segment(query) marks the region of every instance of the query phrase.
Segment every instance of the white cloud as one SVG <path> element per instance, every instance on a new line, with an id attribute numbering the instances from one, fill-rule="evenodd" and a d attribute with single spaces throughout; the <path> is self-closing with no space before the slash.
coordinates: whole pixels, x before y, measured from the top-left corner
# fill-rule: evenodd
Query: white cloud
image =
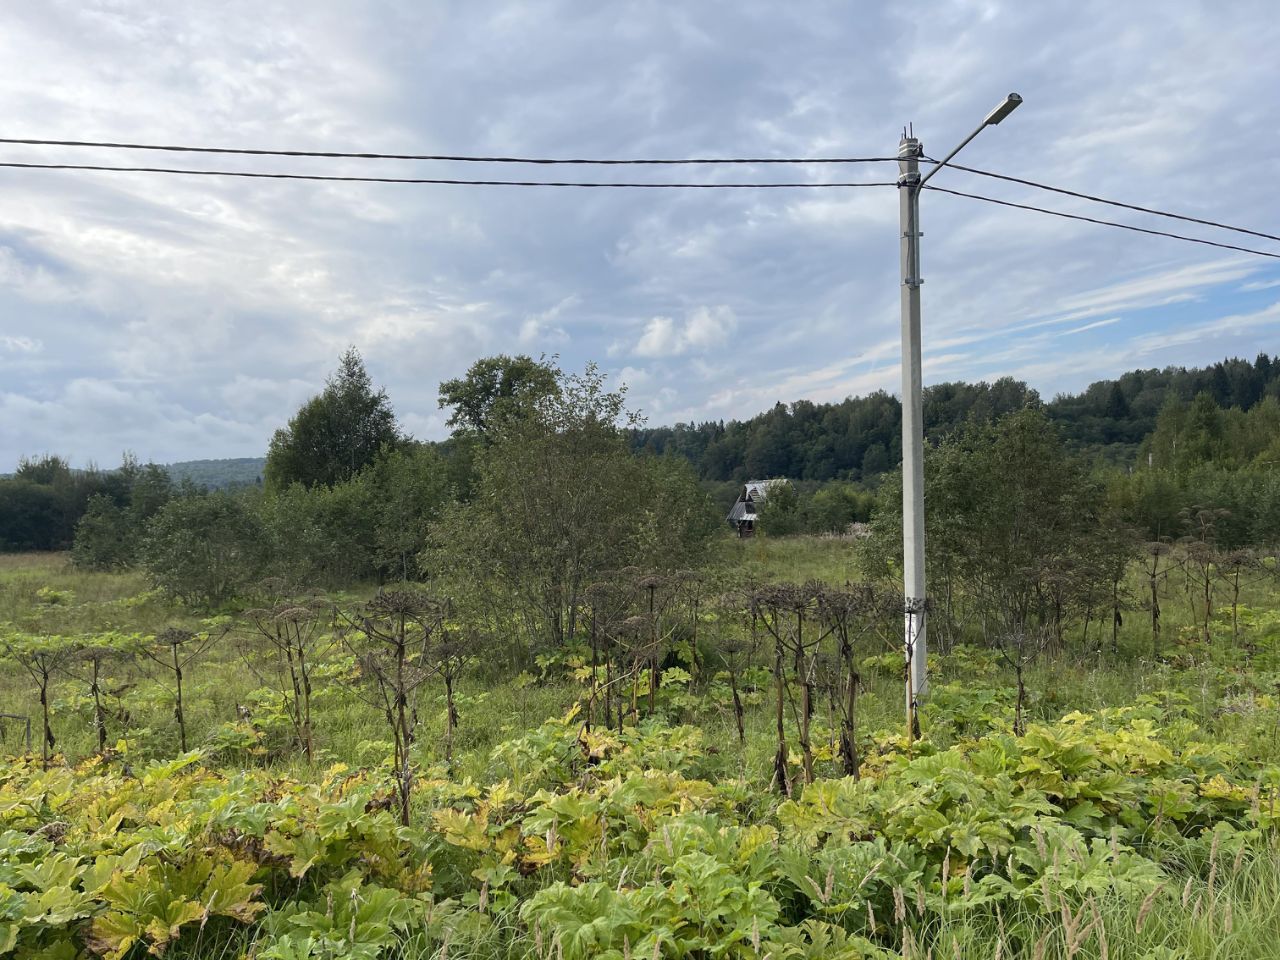
<path id="1" fill-rule="evenodd" d="M 1241 285 L 1240 290 L 1244 292 L 1251 292 L 1262 291 L 1275 288 L 1280 287 L 1280 279 L 1266 281 L 1254 281 Z"/>
<path id="2" fill-rule="evenodd" d="M 23 336 L 11 336 L 5 335 L 0 337 L 0 351 L 16 354 L 32 354 L 40 352 L 43 348 L 43 342 L 34 338 Z"/>
<path id="3" fill-rule="evenodd" d="M 700 306 L 691 311 L 682 324 L 667 316 L 657 316 L 648 321 L 632 352 L 639 357 L 653 358 L 676 356 L 691 352 L 702 352 L 726 344 L 737 327 L 737 319 L 732 309 L 724 304 L 714 307 Z"/>
<path id="4" fill-rule="evenodd" d="M 1096 329 L 1116 324 L 1120 322 L 1120 318 L 1115 317 L 1089 323 L 1060 332 L 1057 336 L 1064 336 L 1077 334 Z"/>
<path id="5" fill-rule="evenodd" d="M 436 386 L 487 353 L 555 351 L 566 369 L 604 358 L 657 419 L 747 416 L 779 402 L 898 388 L 898 235 L 894 189 L 601 191 L 287 182 L 9 170 L 0 175 L 0 389 L 4 390 L 0 470 L 23 453 L 53 446 L 78 459 L 112 460 L 126 445 L 162 459 L 256 454 L 353 343 L 415 434 L 442 436 Z M 1280 219 L 1280 194 L 1233 189 L 1242 167 L 1222 162 L 1221 144 L 1248 142 L 1256 159 L 1280 152 L 1276 104 L 1256 91 L 1280 88 L 1280 24 L 1266 0 L 1242 0 L 1229 19 L 1210 8 L 1087 0 L 1071 5 L 953 3 L 918 18 L 902 7 L 821 3 L 663 6 L 623 0 L 621 7 L 534 0 L 501 8 L 372 0 L 358 10 L 334 0 L 113 2 L 18 5 L 0 33 L 0 59 L 10 67 L 0 100 L 7 128 L 36 136 L 416 153 L 565 156 L 887 156 L 910 120 L 933 156 L 946 152 L 1010 88 L 1027 97 L 1018 113 L 965 148 L 965 163 L 1213 220 L 1262 225 Z M 1273 319 L 1222 321 L 1245 310 L 1230 298 L 1275 288 L 1262 261 L 934 194 L 923 203 L 925 366 L 929 379 L 1026 375 L 1047 394 L 1140 364 L 1196 363 L 1272 347 Z M 693 180 L 893 180 L 895 164 L 612 169 L 601 177 Z M 216 165 L 241 170 L 450 175 L 463 165 L 223 156 Z M 5 159 L 120 164 L 146 155 L 11 145 Z M 936 183 L 1022 202 L 1027 190 L 949 170 Z M 508 178 L 509 167 L 465 165 L 479 179 Z M 1096 214 L 1085 202 L 1057 196 L 1047 206 Z M 1117 211 L 1106 215 L 1145 226 L 1148 217 Z"/>
<path id="6" fill-rule="evenodd" d="M 561 344 L 569 340 L 569 335 L 562 324 L 556 323 L 562 315 L 578 305 L 582 300 L 576 295 L 571 295 L 564 298 L 547 310 L 526 316 L 521 324 L 518 335 L 519 342 L 524 346 Z"/>

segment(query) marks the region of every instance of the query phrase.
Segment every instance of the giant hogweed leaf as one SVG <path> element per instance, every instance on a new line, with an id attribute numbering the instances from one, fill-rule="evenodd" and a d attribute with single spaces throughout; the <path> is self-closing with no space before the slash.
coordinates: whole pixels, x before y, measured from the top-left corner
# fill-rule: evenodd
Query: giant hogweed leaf
<path id="1" fill-rule="evenodd" d="M 224 916 L 251 923 L 266 905 L 254 899 L 262 887 L 247 882 L 256 870 L 256 865 L 243 861 L 217 862 L 208 857 L 201 856 L 181 865 L 145 865 L 129 875 L 117 871 L 100 895 L 107 905 L 106 911 L 93 919 L 88 939 L 90 948 L 111 960 L 119 960 L 137 943 L 146 943 L 150 953 L 159 954 L 178 936 L 184 924 L 214 916 Z"/>
<path id="2" fill-rule="evenodd" d="M 304 832 L 291 836 L 273 830 L 265 836 L 264 845 L 266 851 L 289 860 L 289 875 L 295 878 L 302 878 L 314 866 L 322 861 L 328 852 L 328 844 L 315 832 Z"/>
<path id="3" fill-rule="evenodd" d="M 53 940 L 37 947 L 29 947 L 19 948 L 15 955 L 17 960 L 80 960 L 85 955 L 69 933 L 65 932 L 56 936 Z"/>
<path id="4" fill-rule="evenodd" d="M 48 856 L 39 862 L 19 865 L 14 871 L 19 883 L 39 891 L 45 891 L 58 887 L 68 887 L 73 885 L 79 874 L 79 857 L 70 857 L 63 853 L 59 852 Z"/>
<path id="5" fill-rule="evenodd" d="M 559 881 L 536 892 L 521 909 L 521 916 L 530 927 L 538 927 L 549 938 L 554 937 L 567 960 L 584 960 L 588 958 L 621 957 L 625 943 L 636 944 L 652 925 L 651 918 L 638 913 L 633 893 L 614 890 L 604 883 L 593 881 L 573 888 Z"/>
<path id="6" fill-rule="evenodd" d="M 24 924 L 28 926 L 41 926 L 53 929 L 63 928 L 73 921 L 90 915 L 95 908 L 95 900 L 86 894 L 68 887 L 56 887 L 31 894 L 27 897 L 24 912 Z"/>
<path id="7" fill-rule="evenodd" d="M 432 816 L 434 825 L 449 844 L 471 850 L 484 851 L 491 846 L 488 830 L 487 812 L 482 810 L 473 815 L 450 808 L 434 811 Z"/>
<path id="8" fill-rule="evenodd" d="M 149 952 L 157 955 L 161 954 L 171 941 L 180 935 L 180 929 L 184 924 L 200 919 L 204 912 L 199 903 L 182 900 L 171 900 L 163 903 L 155 902 L 146 905 L 144 913 L 113 910 L 95 918 L 86 939 L 89 948 L 109 960 L 121 960 L 137 943 L 147 943 Z"/>
<path id="9" fill-rule="evenodd" d="M 426 904 L 417 898 L 408 897 L 396 890 L 364 882 L 358 871 L 353 871 L 340 879 L 324 886 L 325 904 L 297 902 L 267 915 L 263 925 L 278 941 L 289 940 L 291 951 L 307 940 L 311 943 L 309 956 L 332 957 L 375 957 L 397 944 L 402 933 L 424 923 Z"/>

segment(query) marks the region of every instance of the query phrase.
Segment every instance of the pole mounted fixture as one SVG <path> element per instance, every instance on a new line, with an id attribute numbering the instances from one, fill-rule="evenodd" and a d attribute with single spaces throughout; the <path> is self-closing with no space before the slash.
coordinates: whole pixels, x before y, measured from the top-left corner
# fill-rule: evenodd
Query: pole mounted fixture
<path id="1" fill-rule="evenodd" d="M 1022 103 L 1022 97 L 1016 93 L 1011 93 L 988 114 L 984 121 L 984 125 L 997 125 Z"/>
<path id="2" fill-rule="evenodd" d="M 1022 97 L 1012 92 L 986 115 L 981 125 L 921 178 L 918 165 L 924 150 L 912 131 L 905 131 L 898 148 L 900 205 L 902 391 L 904 650 L 906 662 L 906 705 L 909 738 L 918 727 L 916 713 L 919 699 L 927 693 L 927 623 L 929 607 L 925 579 L 925 526 L 922 389 L 920 230 L 919 200 L 924 184 L 986 127 L 997 125 L 1022 103 Z"/>
<path id="3" fill-rule="evenodd" d="M 997 125 L 1022 103 L 1022 98 L 1016 93 L 1011 93 L 986 115 L 982 124 L 972 132 L 956 147 L 929 171 L 920 182 L 921 187 L 952 159 L 986 127 Z"/>

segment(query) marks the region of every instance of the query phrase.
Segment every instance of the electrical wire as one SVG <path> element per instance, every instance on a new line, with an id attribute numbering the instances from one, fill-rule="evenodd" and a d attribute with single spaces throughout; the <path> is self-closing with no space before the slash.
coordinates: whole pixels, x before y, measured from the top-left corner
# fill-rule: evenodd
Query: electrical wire
<path id="1" fill-rule="evenodd" d="M 1018 177 L 982 170 L 953 163 L 949 163 L 946 167 L 976 175 L 1018 184 L 1111 206 L 1221 229 L 1280 242 L 1280 236 L 1214 221 L 1109 199 Z"/>
<path id="2" fill-rule="evenodd" d="M 1280 254 L 1158 230 L 1029 205 L 955 190 L 927 184 L 924 189 L 1023 210 L 1151 235 L 1158 236 L 1276 259 L 1280 259 Z"/>
<path id="3" fill-rule="evenodd" d="M 156 167 L 42 163 L 0 161 L 0 168 L 121 173 L 149 173 L 173 175 L 332 182 L 527 187 L 671 189 L 802 189 L 900 186 L 896 181 L 828 182 L 741 182 L 737 183 L 560 181 L 386 177 Z M 1276 259 L 1280 259 L 1280 254 L 1107 220 L 1008 201 L 927 184 L 924 189 L 1052 216 Z M 986 175 L 1145 212 L 1170 216 L 1212 226 L 1238 230 L 1269 239 L 1270 235 L 1121 203 L 997 174 Z M 621 163 L 678 162 L 672 161 L 551 161 L 509 158 L 509 162 Z M 688 160 L 687 163 L 748 163 L 748 160 Z M 444 157 L 418 158 L 369 155 L 376 158 L 399 159 L 449 159 Z M 206 148 L 155 148 L 206 153 Z M 208 148 L 208 152 L 249 152 Z M 355 157 L 355 154 L 325 154 L 329 156 Z M 966 172 L 987 173 L 958 166 Z M 83 145 L 101 146 L 106 144 L 79 142 Z M 772 162 L 810 162 L 806 161 L 767 161 Z M 39 141 L 50 145 L 56 141 Z M 474 160 L 482 158 L 452 158 Z"/>
<path id="4" fill-rule="evenodd" d="M 253 156 L 462 162 L 471 163 L 556 165 L 674 165 L 843 164 L 893 162 L 897 157 L 683 158 L 560 158 L 434 154 L 400 154 L 369 152 L 322 151 L 214 147 L 106 141 L 0 138 L 0 144 Z M 734 184 L 705 184 L 567 183 L 536 181 L 469 180 L 438 178 L 326 177 L 296 174 L 253 174 L 255 178 L 331 180 L 335 181 L 510 186 L 626 187 L 653 188 L 788 188 L 793 187 L 885 185 L 840 183 L 820 184 L 780 183 Z M 1237 226 L 1110 199 L 1005 174 L 949 163 L 949 168 L 979 176 L 1005 181 L 1098 203 L 1280 242 L 1280 236 Z M 165 168 L 6 163 L 0 166 L 52 169 L 166 173 L 196 175 L 194 171 Z M 228 171 L 202 171 L 197 175 L 252 176 L 248 174 Z M 926 161 L 937 164 L 937 160 L 925 156 Z"/>
<path id="5" fill-rule="evenodd" d="M 316 181 L 486 186 L 672 189 L 762 189 L 860 187 L 893 187 L 897 182 L 764 182 L 712 183 L 678 182 L 589 182 L 510 180 L 485 180 L 430 178 L 409 178 L 279 173 L 177 168 L 0 162 L 0 168 L 132 173 L 154 173 L 180 175 Z"/>
<path id="6" fill-rule="evenodd" d="M 57 140 L 19 138 L 0 138 L 0 144 L 140 150 L 188 153 L 325 158 L 464 162 L 475 163 L 559 165 L 717 165 L 792 164 L 840 164 L 896 162 L 896 157 L 723 158 L 633 159 L 542 158 L 532 157 L 455 155 L 441 154 L 408 154 L 208 147 L 97 141 Z"/>

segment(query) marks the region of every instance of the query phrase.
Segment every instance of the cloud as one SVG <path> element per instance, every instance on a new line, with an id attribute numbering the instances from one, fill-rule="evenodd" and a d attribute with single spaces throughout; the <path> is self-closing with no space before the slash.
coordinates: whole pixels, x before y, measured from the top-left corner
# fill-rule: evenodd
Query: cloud
<path id="1" fill-rule="evenodd" d="M 1280 279 L 1265 281 L 1255 281 L 1243 284 L 1240 288 L 1241 291 L 1250 292 L 1262 291 L 1275 288 L 1280 287 Z"/>
<path id="2" fill-rule="evenodd" d="M 556 322 L 562 315 L 578 305 L 582 301 L 575 294 L 564 298 L 550 308 L 539 313 L 531 314 L 524 319 L 519 328 L 518 339 L 523 346 L 540 345 L 553 345 L 565 343 L 569 340 L 569 335 L 563 325 Z"/>
<path id="3" fill-rule="evenodd" d="M 0 337 L 0 351 L 15 354 L 31 354 L 40 352 L 43 348 L 43 342 L 34 338 L 23 336 L 16 337 L 5 335 Z"/>
<path id="4" fill-rule="evenodd" d="M 112 462 L 126 446 L 161 460 L 255 455 L 354 344 L 413 432 L 443 437 L 436 386 L 487 353 L 555 351 L 567 370 L 601 359 L 656 421 L 751 415 L 776 403 L 898 387 L 898 195 L 892 187 L 777 190 L 587 190 L 337 183 L 0 170 L 0 471 L 22 454 L 54 447 L 76 459 Z M 112 2 L 19 5 L 0 31 L 0 57 L 10 68 L 0 98 L 7 129 L 38 137 L 390 152 L 579 157 L 891 157 L 902 124 L 912 122 L 931 156 L 944 154 L 1011 88 L 1027 99 L 1017 113 L 964 148 L 965 164 L 1244 226 L 1280 220 L 1280 194 L 1235 189 L 1243 167 L 1222 162 L 1221 144 L 1249 142 L 1256 166 L 1280 150 L 1280 106 L 1256 91 L 1280 87 L 1280 23 L 1265 0 L 1243 0 L 1230 19 L 1207 7 L 1089 1 L 1068 5 L 950 3 L 922 18 L 891 4 L 848 8 L 819 0 L 671 7 L 628 0 L 586 7 L 563 0 L 519 0 L 496 7 L 371 0 L 357 11 L 337 0 Z M 1138 364 L 1199 363 L 1274 345 L 1275 318 L 1256 316 L 1258 293 L 1275 287 L 1260 260 L 930 193 L 922 202 L 926 378 L 1027 377 L 1047 395 Z M 568 169 L 563 177 L 711 182 L 893 180 L 896 164 Z M 172 155 L 164 164 L 295 172 L 512 178 L 506 165 Z M 947 169 L 936 184 L 1088 215 L 1096 207 Z M 143 154 L 10 145 L 6 160 L 125 164 Z M 1129 211 L 1105 214 L 1140 226 L 1160 222 Z"/>
<path id="5" fill-rule="evenodd" d="M 632 351 L 636 356 L 648 358 L 670 357 L 692 352 L 704 352 L 711 348 L 724 345 L 737 327 L 737 320 L 732 309 L 724 304 L 714 307 L 700 306 L 691 311 L 682 324 L 667 316 L 654 317 L 646 323 L 643 332 Z"/>
<path id="6" fill-rule="evenodd" d="M 1059 332 L 1058 336 L 1072 335 L 1112 325 L 1121 322 L 1119 317 L 1111 318 L 1093 322 L 1067 330 Z"/>

